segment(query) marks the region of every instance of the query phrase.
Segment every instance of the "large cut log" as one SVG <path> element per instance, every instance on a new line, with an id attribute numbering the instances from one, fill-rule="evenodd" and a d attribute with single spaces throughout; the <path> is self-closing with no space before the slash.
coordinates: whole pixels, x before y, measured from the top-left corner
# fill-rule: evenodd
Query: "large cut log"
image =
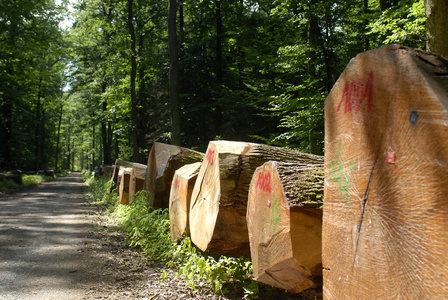
<path id="1" fill-rule="evenodd" d="M 113 169 L 115 167 L 108 165 L 101 165 L 101 176 L 108 178 L 111 178 L 112 177 Z"/>
<path id="2" fill-rule="evenodd" d="M 129 188 L 131 173 L 132 169 L 126 168 L 125 170 L 123 167 L 123 171 L 120 176 L 120 183 L 118 187 L 118 192 L 120 204 L 129 204 Z"/>
<path id="3" fill-rule="evenodd" d="M 124 168 L 124 167 L 128 168 L 132 168 L 132 162 L 116 159 L 115 164 L 113 167 L 112 176 L 111 176 L 113 183 L 111 189 L 117 187 L 117 189 L 120 182 L 119 179 L 120 168 Z"/>
<path id="4" fill-rule="evenodd" d="M 129 189 L 129 203 L 132 203 L 137 192 L 143 190 L 147 167 L 147 166 L 142 164 L 134 163 L 132 167 L 130 178 Z"/>
<path id="5" fill-rule="evenodd" d="M 434 55 L 395 45 L 390 45 L 358 55 L 351 61 L 334 86 L 325 103 L 325 188 L 323 226 L 324 298 L 331 299 L 446 299 L 448 295 L 448 132 L 448 61 Z"/>
<path id="6" fill-rule="evenodd" d="M 145 178 L 145 184 L 144 189 L 150 192 L 148 201 L 151 206 L 155 208 L 169 208 L 169 202 L 171 186 L 172 181 L 175 171 L 184 165 L 203 161 L 204 154 L 193 150 L 173 145 L 155 142 L 148 157 L 148 166 Z"/>
<path id="7" fill-rule="evenodd" d="M 192 195 L 190 213 L 190 231 L 192 241 L 203 251 L 232 256 L 250 256 L 249 241 L 246 218 L 249 184 L 255 169 L 269 160 L 286 161 L 323 162 L 323 158 L 315 155 L 301 153 L 294 150 L 252 143 L 223 141 L 214 141 L 209 143 L 205 158 L 200 170 Z"/>
<path id="8" fill-rule="evenodd" d="M 171 187 L 169 207 L 170 227 L 171 235 L 175 241 L 185 235 L 189 235 L 189 216 L 191 197 L 195 182 L 200 169 L 201 163 L 197 161 L 197 163 L 186 165 L 182 167 L 175 172 Z"/>
<path id="9" fill-rule="evenodd" d="M 290 292 L 298 293 L 311 288 L 322 288 L 322 260 L 321 256 L 322 236 L 322 216 L 324 173 L 323 163 L 286 163 L 270 161 L 257 168 L 252 178 L 250 186 L 247 211 L 247 222 L 249 234 L 251 255 L 255 280 L 265 283 Z"/>

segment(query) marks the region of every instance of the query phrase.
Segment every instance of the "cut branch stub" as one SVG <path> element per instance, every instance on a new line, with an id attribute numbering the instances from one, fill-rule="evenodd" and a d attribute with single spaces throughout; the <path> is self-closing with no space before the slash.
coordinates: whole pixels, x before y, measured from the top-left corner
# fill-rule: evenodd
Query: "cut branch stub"
<path id="1" fill-rule="evenodd" d="M 129 203 L 132 203 L 134 199 L 136 192 L 143 190 L 145 178 L 146 174 L 147 166 L 142 164 L 134 163 L 132 167 L 131 176 L 130 175 L 129 194 Z"/>
<path id="2" fill-rule="evenodd" d="M 323 163 L 284 163 L 270 161 L 257 168 L 251 180 L 247 212 L 247 223 L 249 232 L 251 255 L 255 280 L 265 283 L 290 292 L 299 293 L 307 289 L 320 287 L 322 283 L 322 261 L 321 257 L 322 221 L 323 182 L 324 176 Z"/>
<path id="3" fill-rule="evenodd" d="M 250 181 L 256 168 L 265 162 L 271 160 L 314 162 L 323 163 L 323 157 L 302 153 L 292 150 L 264 145 L 251 143 L 223 141 L 214 141 L 209 143 L 205 158 L 203 162 L 192 194 L 190 214 L 190 231 L 192 240 L 201 250 L 231 256 L 250 256 L 249 241 L 246 219 L 247 201 Z"/>
<path id="4" fill-rule="evenodd" d="M 144 189 L 150 192 L 148 201 L 151 206 L 155 208 L 169 208 L 169 201 L 171 185 L 175 171 L 184 165 L 203 161 L 204 154 L 193 150 L 177 146 L 155 142 L 148 157 L 148 166 L 145 179 Z"/>
<path id="5" fill-rule="evenodd" d="M 328 299 L 412 299 L 445 298 L 448 294 L 448 202 L 446 198 L 448 194 L 448 62 L 437 56 L 396 45 L 391 45 L 360 54 L 351 61 L 334 86 L 325 103 L 325 179 L 325 194 L 323 224 L 323 241 L 324 297 Z"/>
<path id="6" fill-rule="evenodd" d="M 182 167 L 175 172 L 171 187 L 169 209 L 171 235 L 175 241 L 176 240 L 185 235 L 189 235 L 189 216 L 191 197 L 193 189 L 201 165 L 200 161 L 196 163 L 187 165 Z"/>

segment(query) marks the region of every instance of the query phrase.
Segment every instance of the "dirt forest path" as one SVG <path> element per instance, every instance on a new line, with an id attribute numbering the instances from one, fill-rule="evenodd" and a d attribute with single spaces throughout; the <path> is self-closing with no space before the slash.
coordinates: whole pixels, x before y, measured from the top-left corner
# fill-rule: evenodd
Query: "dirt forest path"
<path id="1" fill-rule="evenodd" d="M 83 191 L 85 187 L 79 173 L 73 173 L 68 176 L 60 178 L 12 193 L 0 196 L 0 299 L 176 299 L 197 299 L 202 297 L 197 294 L 193 296 L 184 283 L 168 270 L 168 278 L 161 281 L 160 276 L 164 270 L 155 264 L 151 264 L 140 254 L 127 248 L 124 240 L 124 236 L 108 225 L 105 219 L 98 216 L 96 208 L 86 203 Z M 208 299 L 216 298 L 210 295 L 201 295 Z"/>

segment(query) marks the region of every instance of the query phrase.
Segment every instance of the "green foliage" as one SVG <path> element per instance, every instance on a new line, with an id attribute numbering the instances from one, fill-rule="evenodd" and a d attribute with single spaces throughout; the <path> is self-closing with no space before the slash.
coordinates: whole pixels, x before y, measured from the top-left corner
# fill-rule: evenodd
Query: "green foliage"
<path id="1" fill-rule="evenodd" d="M 28 185 L 32 185 L 47 181 L 51 180 L 52 178 L 51 176 L 47 176 L 41 174 L 37 174 L 37 175 L 22 175 L 23 185 L 27 186 Z"/>
<path id="2" fill-rule="evenodd" d="M 425 28 L 426 24 L 426 20 L 424 4 L 424 0 L 403 0 L 398 2 L 398 6 L 390 8 L 381 13 L 377 19 L 371 22 L 369 26 L 370 30 L 369 34 L 373 36 L 379 37 L 379 41 L 383 44 L 398 43 L 416 48 L 425 49 L 426 43 L 426 32 Z"/>
<path id="3" fill-rule="evenodd" d="M 103 177 L 96 178 L 90 174 L 90 172 L 86 171 L 82 173 L 84 181 L 88 184 L 88 188 L 86 192 L 89 197 L 91 202 L 106 206 L 113 205 L 119 202 L 116 190 L 112 188 L 113 181 L 107 178 Z"/>
<path id="4" fill-rule="evenodd" d="M 148 259 L 163 262 L 169 267 L 176 267 L 179 271 L 178 276 L 184 276 L 192 290 L 197 290 L 196 282 L 201 281 L 206 282 L 211 290 L 217 293 L 242 291 L 245 297 L 255 297 L 258 293 L 259 284 L 251 279 L 252 269 L 252 263 L 248 259 L 209 255 L 200 251 L 192 244 L 190 238 L 185 238 L 177 245 L 173 240 L 170 233 L 168 209 L 153 209 L 147 202 L 148 195 L 147 191 L 139 191 L 130 205 L 120 205 L 115 192 L 110 193 L 110 181 L 94 177 L 85 172 L 84 178 L 89 185 L 87 193 L 92 202 L 109 205 L 108 211 L 124 229 L 127 233 L 129 245 L 141 249 L 147 255 Z"/>
<path id="5" fill-rule="evenodd" d="M 0 181 L 0 191 L 3 191 L 12 189 L 16 189 L 21 186 L 12 180 L 6 179 L 7 180 Z"/>

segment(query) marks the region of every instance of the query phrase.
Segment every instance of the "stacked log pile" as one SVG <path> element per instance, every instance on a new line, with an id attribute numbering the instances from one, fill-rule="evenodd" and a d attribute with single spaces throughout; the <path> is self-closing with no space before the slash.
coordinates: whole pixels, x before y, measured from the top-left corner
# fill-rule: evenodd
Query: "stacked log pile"
<path id="1" fill-rule="evenodd" d="M 249 186 L 252 175 L 257 167 L 270 160 L 289 161 L 302 161 L 323 162 L 323 158 L 318 156 L 298 152 L 293 150 L 252 143 L 221 141 L 214 141 L 209 143 L 205 158 L 203 162 L 192 194 L 190 212 L 190 230 L 192 242 L 203 251 L 238 257 L 241 256 L 250 257 L 249 240 L 246 219 L 247 205 Z"/>
<path id="2" fill-rule="evenodd" d="M 203 161 L 204 154 L 193 150 L 177 146 L 155 142 L 148 157 L 147 169 L 145 177 L 144 189 L 150 192 L 148 201 L 151 206 L 155 208 L 169 208 L 169 204 L 171 185 L 175 171 L 184 165 Z"/>
<path id="3" fill-rule="evenodd" d="M 170 227 L 171 235 L 175 241 L 184 235 L 189 236 L 189 224 L 190 206 L 192 191 L 198 175 L 201 164 L 202 163 L 198 162 L 197 163 L 185 165 L 176 171 L 173 178 L 171 188 L 169 206 Z"/>
<path id="4" fill-rule="evenodd" d="M 326 101 L 325 108 L 325 194 L 323 224 L 323 254 L 324 282 L 323 291 L 325 299 L 421 299 L 446 298 L 448 294 L 448 174 L 448 61 L 434 55 L 393 45 L 360 54 L 351 61 L 334 86 Z"/>
<path id="5" fill-rule="evenodd" d="M 298 293 L 311 288 L 321 288 L 322 282 L 322 260 L 321 256 L 322 226 L 323 186 L 324 173 L 323 162 L 289 163 L 270 161 L 257 168 L 252 178 L 250 186 L 247 211 L 247 221 L 249 233 L 251 254 L 255 280 L 292 292 Z"/>

